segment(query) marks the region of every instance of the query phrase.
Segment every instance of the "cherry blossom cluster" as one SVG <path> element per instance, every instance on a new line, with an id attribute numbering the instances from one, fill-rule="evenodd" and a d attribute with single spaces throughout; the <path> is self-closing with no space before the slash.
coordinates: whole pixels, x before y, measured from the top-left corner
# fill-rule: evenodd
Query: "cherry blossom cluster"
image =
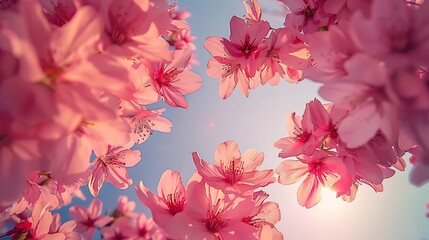
<path id="1" fill-rule="evenodd" d="M 62 224 L 59 213 L 52 214 L 48 207 L 38 203 L 32 211 L 27 210 L 21 214 L 15 215 L 5 223 L 12 226 L 13 228 L 0 236 L 0 238 L 9 237 L 13 239 L 53 239 L 57 240 L 61 239 L 68 240 L 93 239 L 93 237 L 99 234 L 105 239 L 125 239 L 132 240 L 143 239 L 166 240 L 166 234 L 154 223 L 152 219 L 148 219 L 144 213 L 138 213 L 134 212 L 137 203 L 128 200 L 127 196 L 119 196 L 116 208 L 112 211 L 108 211 L 102 216 L 103 203 L 95 197 L 87 207 L 77 205 L 70 208 L 70 214 L 73 220 L 68 221 Z"/>
<path id="2" fill-rule="evenodd" d="M 411 177 L 411 182 L 416 185 L 423 185 L 429 178 L 429 98 L 429 85 L 427 71 L 429 64 L 429 32 L 424 30 L 429 23 L 429 3 L 425 1 L 385 0 L 358 1 L 354 0 L 305 0 L 300 1 L 282 0 L 291 13 L 286 16 L 285 25 L 303 31 L 313 65 L 304 69 L 304 75 L 312 80 L 322 84 L 319 93 L 322 97 L 339 107 L 348 109 L 348 113 L 338 126 L 338 133 L 342 141 L 350 148 L 362 147 L 371 142 L 373 138 L 381 134 L 390 145 L 397 145 L 397 152 L 406 151 L 413 154 L 412 163 L 414 167 Z"/>
<path id="3" fill-rule="evenodd" d="M 402 158 L 403 152 L 397 149 L 397 145 L 391 145 L 381 132 L 377 134 L 363 146 L 351 148 L 344 143 L 338 133 L 338 128 L 347 116 L 349 110 L 340 108 L 332 104 L 322 105 L 319 100 L 315 99 L 308 103 L 302 117 L 292 113 L 287 116 L 286 123 L 289 136 L 278 140 L 274 146 L 282 150 L 279 155 L 282 159 L 297 156 L 297 160 L 289 159 L 284 161 L 276 168 L 276 172 L 279 176 L 278 181 L 282 184 L 292 184 L 304 178 L 304 180 L 298 190 L 298 202 L 307 208 L 311 208 L 321 200 L 322 189 L 326 188 L 336 192 L 337 197 L 341 196 L 346 201 L 353 201 L 360 185 L 367 184 L 377 192 L 383 191 L 383 180 L 394 175 L 394 168 L 403 171 L 405 167 L 405 162 Z"/>
<path id="4" fill-rule="evenodd" d="M 120 189 L 128 188 L 133 181 L 128 175 L 126 169 L 138 163 L 141 158 L 139 150 L 129 150 L 133 145 L 145 142 L 153 131 L 171 132 L 172 123 L 161 115 L 166 109 L 149 109 L 148 105 L 162 100 L 170 106 L 187 108 L 186 95 L 198 90 L 202 85 L 200 76 L 190 70 L 192 59 L 193 41 L 186 19 L 190 14 L 185 11 L 179 11 L 176 3 L 170 4 L 165 0 L 127 0 L 123 1 L 103 0 L 58 0 L 20 1 L 2 1 L 0 7 L 0 169 L 0 191 L 0 204 L 14 204 L 13 210 L 24 210 L 26 206 L 32 209 L 39 201 L 53 209 L 68 203 L 80 186 L 88 184 L 91 194 L 96 197 L 105 180 Z"/>
<path id="5" fill-rule="evenodd" d="M 258 170 L 264 159 L 264 154 L 253 149 L 248 150 L 241 154 L 236 143 L 231 140 L 218 145 L 215 154 L 215 164 L 204 161 L 197 152 L 192 153 L 192 157 L 197 169 L 185 187 L 179 172 L 170 170 L 165 171 L 161 177 L 158 187 L 158 195 L 153 193 L 141 182 L 136 188 L 136 192 L 142 203 L 150 209 L 155 223 L 167 233 L 169 239 L 188 239 L 192 240 L 213 239 L 283 239 L 282 235 L 274 226 L 280 219 L 280 211 L 277 203 L 265 201 L 269 195 L 261 190 L 257 191 L 258 188 L 267 186 L 275 181 L 273 170 Z"/>
<path id="6" fill-rule="evenodd" d="M 249 90 L 268 82 L 272 85 L 278 84 L 280 76 L 291 82 L 299 82 L 305 77 L 322 84 L 318 94 L 335 105 L 323 106 L 317 99 L 307 104 L 303 118 L 292 114 L 287 117 L 289 136 L 276 142 L 275 146 L 283 151 L 278 155 L 283 158 L 296 156 L 298 160 L 283 162 L 277 169 L 280 183 L 290 184 L 305 176 L 305 180 L 298 191 L 298 202 L 308 208 L 320 201 L 321 186 L 331 189 L 348 201 L 354 200 L 358 185 L 364 183 L 370 185 L 376 191 L 382 191 L 382 181 L 394 174 L 393 166 L 403 171 L 405 165 L 402 156 L 407 152 L 412 154 L 410 161 L 414 166 L 410 181 L 418 186 L 429 180 L 429 77 L 426 72 L 429 66 L 429 33 L 426 29 L 429 23 L 429 5 L 428 1 L 382 0 L 281 0 L 277 1 L 286 9 L 284 27 L 275 29 L 262 19 L 262 10 L 257 0 L 244 0 L 246 11 L 244 19 L 234 16 L 230 21 L 231 38 L 208 37 L 204 45 L 213 57 L 208 64 L 207 74 L 220 80 L 219 90 L 221 99 L 229 97 L 237 84 L 244 95 L 248 96 Z"/>
<path id="7" fill-rule="evenodd" d="M 220 98 L 227 99 L 237 85 L 242 93 L 247 97 L 250 90 L 267 83 L 271 85 L 278 85 L 281 77 L 292 83 L 297 83 L 303 79 L 303 74 L 302 69 L 310 65 L 309 54 L 301 34 L 296 29 L 290 28 L 286 28 L 273 29 L 268 22 L 261 19 L 262 15 L 261 8 L 257 0 L 244 1 L 247 12 L 245 18 L 240 18 L 236 16 L 232 17 L 230 24 L 231 33 L 229 39 L 217 37 L 208 37 L 204 45 L 213 57 L 208 64 L 207 74 L 212 77 L 220 80 L 219 91 Z"/>

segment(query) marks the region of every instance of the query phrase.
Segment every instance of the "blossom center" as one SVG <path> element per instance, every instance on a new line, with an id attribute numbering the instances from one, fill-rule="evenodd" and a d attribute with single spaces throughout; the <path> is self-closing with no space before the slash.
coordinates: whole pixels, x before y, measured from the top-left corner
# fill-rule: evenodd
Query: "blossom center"
<path id="1" fill-rule="evenodd" d="M 205 221 L 204 222 L 205 225 L 207 230 L 212 233 L 219 237 L 219 230 L 226 226 L 226 222 L 222 219 L 222 215 L 223 209 L 219 207 L 220 200 L 219 199 L 215 205 L 213 205 L 212 209 L 207 211 L 207 217 Z"/>
<path id="2" fill-rule="evenodd" d="M 244 171 L 244 164 L 240 159 L 237 163 L 235 159 L 234 161 L 230 161 L 228 166 L 226 165 L 224 165 L 224 169 L 223 170 L 225 177 L 226 182 L 230 183 L 231 184 L 235 183 L 240 180 L 240 178 Z"/>
<path id="3" fill-rule="evenodd" d="M 169 212 L 173 215 L 175 215 L 177 213 L 182 212 L 184 207 L 184 203 L 185 199 L 181 197 L 180 197 L 178 192 L 173 193 L 175 194 L 168 194 L 166 199 L 166 203 L 169 209 Z"/>

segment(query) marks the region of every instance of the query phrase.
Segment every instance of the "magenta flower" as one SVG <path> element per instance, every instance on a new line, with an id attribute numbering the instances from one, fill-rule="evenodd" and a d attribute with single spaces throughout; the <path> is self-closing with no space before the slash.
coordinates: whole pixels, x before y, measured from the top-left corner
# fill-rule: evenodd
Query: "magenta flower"
<path id="1" fill-rule="evenodd" d="M 246 77 L 253 77 L 258 69 L 262 66 L 264 58 L 267 52 L 266 46 L 263 43 L 263 39 L 267 36 L 270 26 L 268 22 L 264 21 L 260 21 L 256 22 L 251 25 L 247 25 L 243 19 L 234 16 L 230 22 L 230 27 L 231 31 L 230 40 L 223 39 L 223 43 L 226 51 L 234 60 L 238 61 L 240 65 L 245 71 Z"/>

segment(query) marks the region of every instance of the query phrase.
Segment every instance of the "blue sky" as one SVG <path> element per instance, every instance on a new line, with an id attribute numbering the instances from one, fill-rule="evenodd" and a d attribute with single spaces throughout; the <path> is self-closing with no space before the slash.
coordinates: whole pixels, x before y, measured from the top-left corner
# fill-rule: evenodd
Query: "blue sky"
<path id="1" fill-rule="evenodd" d="M 214 161 L 214 150 L 219 143 L 229 140 L 236 140 L 242 153 L 250 147 L 266 153 L 263 168 L 275 168 L 282 160 L 277 157 L 279 151 L 273 147 L 273 143 L 279 138 L 287 136 L 285 125 L 285 117 L 287 113 L 295 111 L 301 114 L 307 102 L 317 96 L 318 84 L 306 80 L 296 86 L 283 81 L 277 87 L 265 86 L 252 91 L 249 98 L 244 97 L 237 89 L 229 99 L 221 100 L 218 96 L 218 80 L 210 78 L 205 74 L 206 66 L 210 56 L 203 47 L 204 40 L 210 36 L 229 37 L 229 21 L 233 15 L 244 16 L 245 10 L 241 0 L 179 0 L 179 6 L 190 11 L 192 15 L 189 21 L 193 33 L 196 37 L 197 59 L 201 64 L 192 68 L 203 77 L 203 86 L 201 90 L 186 97 L 190 106 L 187 110 L 170 108 L 162 103 L 153 107 L 168 107 L 164 115 L 173 122 L 173 131 L 167 134 L 155 132 L 148 141 L 138 147 L 142 153 L 142 161 L 129 172 L 135 183 L 127 190 L 118 190 L 108 184 L 103 185 L 99 197 L 105 204 L 105 208 L 114 209 L 118 195 L 126 195 L 137 202 L 137 211 L 149 212 L 138 200 L 133 187 L 141 180 L 155 192 L 159 178 L 166 169 L 179 170 L 185 182 L 195 170 L 190 153 L 197 150 L 206 161 Z M 375 193 L 368 187 L 361 187 L 354 202 L 346 203 L 332 195 L 324 196 L 320 204 L 311 209 L 306 209 L 297 204 L 296 193 L 299 184 L 286 186 L 275 183 L 265 189 L 270 195 L 269 200 L 279 203 L 283 217 L 277 226 L 287 240 L 325 240 L 332 239 L 361 240 L 416 240 L 429 239 L 429 219 L 425 218 L 426 204 L 429 200 L 429 186 L 417 188 L 408 183 L 409 168 L 403 173 L 399 173 L 384 182 L 385 192 Z M 282 10 L 275 0 L 259 0 L 262 6 L 275 12 Z M 280 26 L 283 17 L 272 15 L 263 15 L 264 19 L 275 22 L 274 26 Z M 88 201 L 75 200 L 72 204 L 87 205 L 91 199 L 89 193 L 85 187 L 85 193 L 88 197 Z M 64 219 L 68 217 L 62 210 Z"/>

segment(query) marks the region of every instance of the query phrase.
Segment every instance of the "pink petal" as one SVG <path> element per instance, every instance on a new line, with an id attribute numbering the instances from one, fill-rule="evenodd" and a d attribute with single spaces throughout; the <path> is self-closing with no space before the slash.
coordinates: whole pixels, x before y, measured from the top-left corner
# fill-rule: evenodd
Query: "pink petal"
<path id="1" fill-rule="evenodd" d="M 215 152 L 215 161 L 217 166 L 229 166 L 230 162 L 241 157 L 241 154 L 238 148 L 238 146 L 234 141 L 230 140 L 225 142 L 218 145 Z"/>
<path id="2" fill-rule="evenodd" d="M 322 187 L 316 179 L 315 175 L 313 174 L 309 174 L 300 186 L 298 190 L 298 195 L 297 197 L 299 204 L 307 208 L 310 208 L 314 206 L 321 201 L 321 193 Z"/>
<path id="3" fill-rule="evenodd" d="M 279 177 L 278 179 L 279 183 L 287 185 L 295 183 L 300 180 L 303 176 L 307 174 L 309 170 L 308 165 L 296 160 L 284 160 L 275 170 Z"/>
<path id="4" fill-rule="evenodd" d="M 370 103 L 368 103 L 363 105 L 359 106 L 346 117 L 342 120 L 339 126 L 338 131 L 340 138 L 346 143 L 347 147 L 352 148 L 356 148 L 361 146 L 368 142 L 372 138 L 373 138 L 379 129 L 381 120 L 375 105 Z"/>
<path id="5" fill-rule="evenodd" d="M 104 164 L 100 162 L 102 160 L 98 160 L 95 166 L 90 175 L 88 185 L 90 192 L 94 197 L 97 197 L 100 190 L 106 178 L 107 174 Z"/>

